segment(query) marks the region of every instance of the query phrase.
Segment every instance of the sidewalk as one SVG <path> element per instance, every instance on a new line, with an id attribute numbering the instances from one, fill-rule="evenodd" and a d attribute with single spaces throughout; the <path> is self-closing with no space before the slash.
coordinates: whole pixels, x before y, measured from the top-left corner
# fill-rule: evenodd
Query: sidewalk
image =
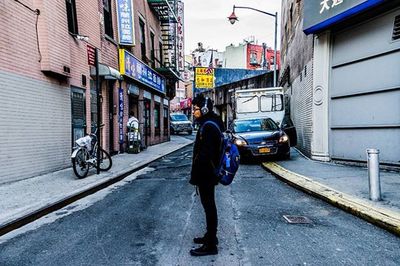
<path id="1" fill-rule="evenodd" d="M 380 171 L 382 201 L 376 202 L 369 200 L 369 195 L 368 172 L 367 168 L 314 161 L 302 156 L 297 150 L 291 149 L 291 160 L 263 163 L 264 168 L 271 172 L 284 181 L 306 192 L 324 200 L 347 211 L 396 234 L 400 236 L 400 172 Z"/>
<path id="2" fill-rule="evenodd" d="M 137 154 L 130 154 L 124 153 L 112 157 L 113 165 L 109 171 L 96 175 L 96 169 L 90 169 L 89 174 L 85 179 L 79 179 L 74 175 L 72 167 L 63 170 L 11 183 L 0 185 L 0 236 L 8 232 L 40 217 L 50 212 L 60 208 L 86 195 L 91 194 L 107 186 L 120 180 L 126 176 L 140 169 L 146 167 L 149 163 L 190 144 L 194 141 L 178 136 L 171 136 L 171 141 L 148 147 L 147 149 Z"/>

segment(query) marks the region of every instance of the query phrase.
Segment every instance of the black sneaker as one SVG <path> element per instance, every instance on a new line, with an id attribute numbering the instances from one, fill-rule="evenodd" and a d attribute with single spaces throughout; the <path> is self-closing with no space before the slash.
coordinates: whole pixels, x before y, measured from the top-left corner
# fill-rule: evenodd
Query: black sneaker
<path id="1" fill-rule="evenodd" d="M 195 237 L 194 239 L 193 237 L 193 242 L 196 244 L 205 244 L 205 237 Z M 218 245 L 219 241 L 218 243 L 218 238 L 216 238 L 216 243 L 214 244 Z"/>
<path id="2" fill-rule="evenodd" d="M 201 256 L 214 255 L 218 254 L 218 249 L 216 245 L 213 246 L 209 245 L 203 245 L 200 247 L 195 249 L 191 249 L 190 252 L 191 255 L 194 256 Z"/>

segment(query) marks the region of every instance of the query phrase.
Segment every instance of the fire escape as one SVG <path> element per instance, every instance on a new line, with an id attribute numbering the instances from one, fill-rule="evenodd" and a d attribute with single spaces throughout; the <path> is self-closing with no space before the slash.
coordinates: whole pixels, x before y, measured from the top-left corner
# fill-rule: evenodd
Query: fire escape
<path id="1" fill-rule="evenodd" d="M 177 10 L 177 0 L 148 0 L 148 3 L 152 10 L 157 16 L 160 23 L 161 28 L 162 50 L 162 56 L 161 61 L 157 60 L 160 66 L 155 69 L 167 78 L 167 96 L 172 99 L 175 95 L 175 83 L 180 79 L 177 64 L 178 64 L 177 51 L 177 18 L 176 14 Z"/>

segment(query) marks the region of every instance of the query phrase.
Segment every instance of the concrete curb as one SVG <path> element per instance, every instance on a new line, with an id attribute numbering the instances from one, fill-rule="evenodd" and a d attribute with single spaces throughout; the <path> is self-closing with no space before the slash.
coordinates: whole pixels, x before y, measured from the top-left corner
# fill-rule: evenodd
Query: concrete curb
<path id="1" fill-rule="evenodd" d="M 349 195 L 338 191 L 315 181 L 308 177 L 292 172 L 273 162 L 267 162 L 262 164 L 263 167 L 281 180 L 311 195 L 321 199 L 348 212 L 361 218 L 393 233 L 400 237 L 400 214 L 384 208 L 379 208 L 372 205 L 369 202 Z"/>
<path id="2" fill-rule="evenodd" d="M 190 142 L 175 149 L 173 149 L 164 154 L 156 156 L 152 160 L 145 163 L 132 168 L 128 168 L 124 171 L 120 171 L 113 176 L 99 182 L 88 185 L 83 189 L 72 193 L 58 200 L 51 202 L 46 205 L 12 220 L 0 225 L 0 236 L 4 235 L 10 232 L 36 220 L 50 213 L 60 209 L 78 200 L 95 193 L 113 184 L 122 180 L 126 177 L 146 167 L 153 162 L 163 157 L 179 150 L 194 143 Z"/>

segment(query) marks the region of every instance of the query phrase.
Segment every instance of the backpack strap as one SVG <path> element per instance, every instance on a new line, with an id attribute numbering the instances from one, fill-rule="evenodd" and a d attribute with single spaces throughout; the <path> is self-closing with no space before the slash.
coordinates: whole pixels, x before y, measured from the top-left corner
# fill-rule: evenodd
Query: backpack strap
<path id="1" fill-rule="evenodd" d="M 221 135 L 222 135 L 222 132 L 218 124 L 213 121 L 209 120 L 207 121 L 201 126 L 200 131 L 200 135 L 202 135 L 204 126 L 207 124 L 211 124 L 215 126 L 217 128 Z"/>

